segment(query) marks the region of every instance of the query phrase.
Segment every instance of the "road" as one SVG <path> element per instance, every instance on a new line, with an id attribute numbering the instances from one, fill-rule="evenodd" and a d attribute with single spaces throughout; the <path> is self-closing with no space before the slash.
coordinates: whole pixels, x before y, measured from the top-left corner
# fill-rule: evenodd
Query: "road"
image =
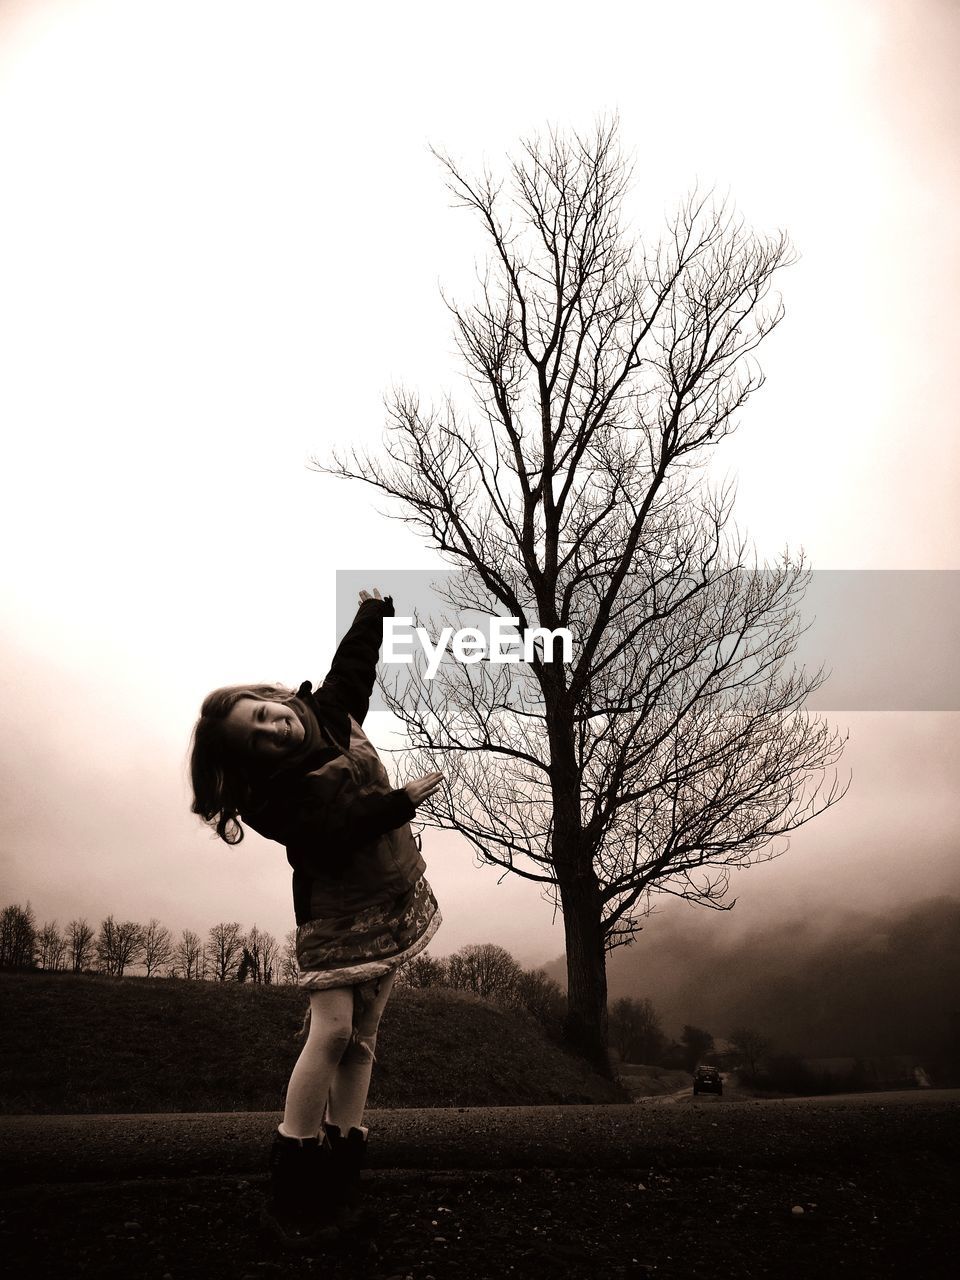
<path id="1" fill-rule="evenodd" d="M 703 1094 L 694 1099 L 691 1089 L 624 1105 L 398 1109 L 368 1111 L 371 1168 L 425 1169 L 554 1167 L 615 1168 L 639 1165 L 661 1158 L 707 1164 L 726 1158 L 732 1148 L 755 1160 L 763 1153 L 771 1134 L 776 1132 L 780 1156 L 799 1158 L 835 1132 L 838 1113 L 868 1128 L 883 1127 L 885 1113 L 907 1109 L 960 1114 L 960 1090 L 924 1090 L 784 1099 L 747 1099 Z M 0 1184 L 92 1179 L 108 1176 L 255 1173 L 263 1166 L 264 1151 L 280 1113 L 185 1113 L 181 1114 L 0 1116 Z"/>
<path id="2" fill-rule="evenodd" d="M 443 1109 L 370 1112 L 371 1166 L 364 1180 L 374 1219 L 368 1230 L 316 1258 L 285 1254 L 258 1229 L 268 1143 L 279 1114 L 6 1117 L 0 1120 L 0 1250 L 9 1276 L 39 1280 L 305 1280 L 538 1280 L 545 1278 L 618 1280 L 805 1280 L 850 1275 L 859 1280 L 953 1280 L 960 1243 L 956 1205 L 960 1199 L 960 1090 L 934 1090 L 782 1100 L 693 1097 L 687 1092 L 638 1105 Z"/>

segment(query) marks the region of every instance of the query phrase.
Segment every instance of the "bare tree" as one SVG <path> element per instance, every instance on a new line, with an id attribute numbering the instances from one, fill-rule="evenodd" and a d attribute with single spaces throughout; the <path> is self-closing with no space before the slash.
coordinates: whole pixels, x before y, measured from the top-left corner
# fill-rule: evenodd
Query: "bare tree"
<path id="1" fill-rule="evenodd" d="M 296 929 L 291 929 L 285 936 L 284 943 L 279 955 L 278 966 L 278 982 L 288 984 L 294 984 L 298 982 L 300 972 L 296 949 Z"/>
<path id="2" fill-rule="evenodd" d="M 68 923 L 66 935 L 69 952 L 69 961 L 73 972 L 80 972 L 90 964 L 92 958 L 94 939 L 94 930 L 84 918 L 76 918 Z"/>
<path id="3" fill-rule="evenodd" d="M 94 939 L 93 945 L 100 973 L 112 974 L 112 958 L 115 952 L 116 944 L 116 924 L 111 914 L 102 921 L 99 929 Z"/>
<path id="4" fill-rule="evenodd" d="M 251 975 L 256 983 L 267 984 L 276 982 L 279 950 L 277 940 L 268 932 L 260 930 L 254 923 L 246 937 L 246 948 L 251 960 Z"/>
<path id="5" fill-rule="evenodd" d="M 710 492 L 699 473 L 712 449 L 735 429 L 735 415 L 762 381 L 751 354 L 783 317 L 779 301 L 769 302 L 774 274 L 792 258 L 787 236 L 756 237 L 726 204 L 695 191 L 684 200 L 657 244 L 630 243 L 621 224 L 631 173 L 617 147 L 615 123 L 598 125 L 594 135 L 529 140 L 512 168 L 512 193 L 488 173 L 474 181 L 441 155 L 456 202 L 478 214 L 493 250 L 476 305 L 450 308 L 479 413 L 471 422 L 450 397 L 441 409 L 422 409 L 417 396 L 402 389 L 390 400 L 386 459 L 353 453 L 316 469 L 369 483 L 400 502 L 401 511 L 464 576 L 444 597 L 453 609 L 515 617 L 522 632 L 540 626 L 548 633 L 515 665 L 445 663 L 434 680 L 416 668 L 402 695 L 384 688 L 389 707 L 407 724 L 410 773 L 443 768 L 448 782 L 420 811 L 430 822 L 462 832 L 482 860 L 538 883 L 563 913 L 568 973 L 567 1037 L 603 1070 L 606 1063 L 606 951 L 633 938 L 655 891 L 726 909 L 729 870 L 784 851 L 771 845 L 841 798 L 836 779 L 824 796 L 810 781 L 839 759 L 843 740 L 803 713 L 803 701 L 824 677 L 783 669 L 797 642 L 795 600 L 806 586 L 803 563 L 784 554 L 774 568 L 749 566 L 744 541 L 724 538 L 733 491 Z M 570 662 L 548 660 L 560 627 L 576 637 Z"/>
<path id="6" fill-rule="evenodd" d="M 173 959 L 173 968 L 177 976 L 189 980 L 202 978 L 204 974 L 204 949 L 200 937 L 190 929 L 184 929 L 174 948 Z"/>
<path id="7" fill-rule="evenodd" d="M 141 958 L 143 946 L 143 926 L 136 922 L 127 920 L 119 923 L 116 927 L 116 944 L 114 970 L 116 976 L 122 977 L 127 966 L 136 962 Z"/>
<path id="8" fill-rule="evenodd" d="M 25 908 L 15 904 L 7 905 L 0 914 L 0 968 L 9 969 L 31 969 L 36 965 L 37 931 L 32 908 L 29 903 Z"/>
<path id="9" fill-rule="evenodd" d="M 102 972 L 117 977 L 122 977 L 128 965 L 137 961 L 142 954 L 143 942 L 143 928 L 139 923 L 131 921 L 116 922 L 111 914 L 102 921 L 95 943 L 95 949 Z"/>
<path id="10" fill-rule="evenodd" d="M 44 970 L 55 971 L 64 969 L 67 950 L 67 941 L 59 932 L 56 921 L 44 923 L 37 937 L 37 953 L 39 966 Z"/>
<path id="11" fill-rule="evenodd" d="M 609 1019 L 610 1042 L 618 1051 L 623 1061 L 648 1064 L 656 1061 L 665 1045 L 665 1039 L 657 1013 L 650 1000 L 625 997 L 613 1002 L 610 1008 Z"/>
<path id="12" fill-rule="evenodd" d="M 173 959 L 173 944 L 170 930 L 155 918 L 151 918 L 144 930 L 142 958 L 146 969 L 146 976 L 150 977 L 159 969 L 170 964 Z"/>
<path id="13" fill-rule="evenodd" d="M 729 1040 L 730 1044 L 739 1055 L 743 1066 L 750 1076 L 756 1076 L 762 1061 L 769 1056 L 772 1048 L 772 1041 L 754 1029 L 741 1026 L 736 1028 L 730 1033 Z"/>
<path id="14" fill-rule="evenodd" d="M 431 955 L 425 950 L 401 966 L 397 972 L 397 985 L 420 989 L 450 985 L 447 963 L 442 959 Z"/>
<path id="15" fill-rule="evenodd" d="M 548 1028 L 560 1027 L 566 1005 L 565 996 L 558 982 L 541 969 L 522 970 L 516 979 L 513 988 L 512 1003 L 529 1013 Z"/>
<path id="16" fill-rule="evenodd" d="M 208 942 L 208 952 L 214 977 L 218 981 L 223 982 L 233 975 L 242 956 L 244 945 L 242 928 L 238 922 L 221 922 L 209 929 Z"/>
<path id="17" fill-rule="evenodd" d="M 495 944 L 466 945 L 447 959 L 447 978 L 450 986 L 471 991 L 483 998 L 505 998 L 512 992 L 521 974 L 520 966 L 506 949 Z"/>

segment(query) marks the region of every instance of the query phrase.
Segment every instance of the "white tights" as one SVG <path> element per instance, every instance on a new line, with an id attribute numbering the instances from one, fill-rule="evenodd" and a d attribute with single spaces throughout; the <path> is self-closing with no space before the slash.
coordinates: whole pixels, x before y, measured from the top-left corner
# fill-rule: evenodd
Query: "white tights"
<path id="1" fill-rule="evenodd" d="M 380 980 L 378 993 L 367 1002 L 355 1001 L 354 987 L 333 988 L 310 992 L 310 1026 L 306 1042 L 294 1067 L 287 1087 L 284 1115 L 280 1130 L 285 1136 L 312 1137 L 321 1132 L 324 1120 L 339 1127 L 345 1135 L 351 1127 L 360 1128 L 368 1092 L 380 1017 L 392 987 L 395 975 L 393 971 Z"/>

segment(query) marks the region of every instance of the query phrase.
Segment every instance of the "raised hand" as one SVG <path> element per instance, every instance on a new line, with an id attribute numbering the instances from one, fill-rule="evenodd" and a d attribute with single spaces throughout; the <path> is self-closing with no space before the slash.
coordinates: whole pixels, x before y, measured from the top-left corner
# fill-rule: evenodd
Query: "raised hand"
<path id="1" fill-rule="evenodd" d="M 417 807 L 441 786 L 444 776 L 442 772 L 431 772 L 404 785 L 404 789 Z"/>
<path id="2" fill-rule="evenodd" d="M 362 604 L 365 600 L 373 599 L 382 600 L 381 592 L 375 586 L 372 597 L 367 591 L 363 590 L 359 591 L 359 603 Z"/>

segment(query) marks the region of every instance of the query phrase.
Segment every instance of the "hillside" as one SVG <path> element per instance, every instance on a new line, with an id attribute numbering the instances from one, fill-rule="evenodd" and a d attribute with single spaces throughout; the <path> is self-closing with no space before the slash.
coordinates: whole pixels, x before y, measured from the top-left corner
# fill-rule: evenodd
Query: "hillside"
<path id="1" fill-rule="evenodd" d="M 38 972 L 0 974 L 0 1112 L 13 1113 L 280 1110 L 287 1078 L 300 1049 L 306 997 L 295 988 Z M 398 988 L 382 1017 L 369 1103 L 374 1107 L 540 1104 L 624 1101 L 622 1093 L 547 1039 L 538 1024 L 462 992 L 445 989 L 417 990 Z"/>

